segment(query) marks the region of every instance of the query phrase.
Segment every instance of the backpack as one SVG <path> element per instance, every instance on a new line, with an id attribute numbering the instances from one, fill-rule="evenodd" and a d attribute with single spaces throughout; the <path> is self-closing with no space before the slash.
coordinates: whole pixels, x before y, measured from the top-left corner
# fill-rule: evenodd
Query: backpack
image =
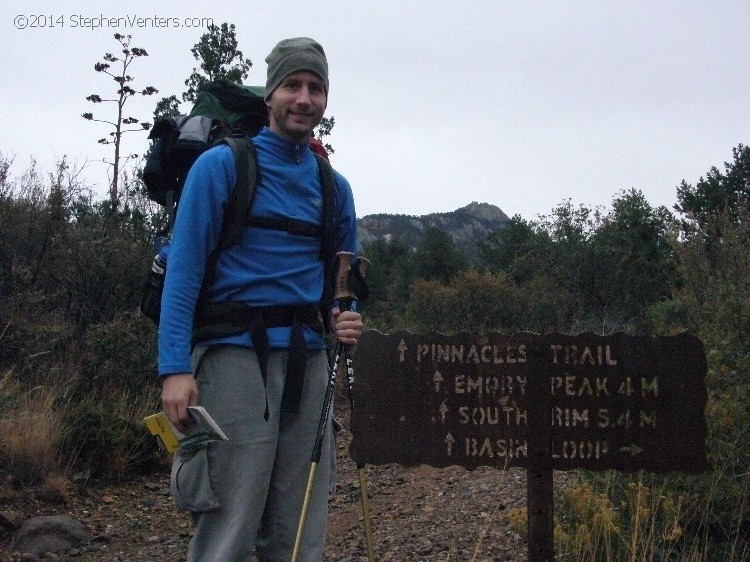
<path id="1" fill-rule="evenodd" d="M 170 215 L 169 224 L 157 237 L 158 252 L 152 264 L 140 302 L 140 311 L 158 325 L 160 317 L 161 300 L 169 247 L 168 233 L 173 225 L 180 197 L 189 169 L 202 152 L 219 144 L 227 144 L 233 152 L 237 174 L 237 179 L 225 207 L 218 244 L 209 256 L 197 308 L 205 301 L 205 292 L 214 280 L 216 264 L 222 251 L 241 242 L 243 231 L 246 226 L 268 228 L 321 238 L 321 258 L 324 264 L 324 289 L 320 304 L 322 310 L 329 310 L 333 297 L 332 263 L 333 252 L 334 180 L 333 171 L 327 159 L 314 150 L 323 190 L 324 212 L 323 227 L 293 220 L 276 220 L 250 217 L 256 187 L 260 179 L 254 145 L 249 141 L 267 122 L 266 106 L 263 97 L 263 88 L 241 86 L 222 79 L 202 86 L 190 115 L 163 119 L 157 122 L 149 137 L 154 142 L 144 165 L 143 179 L 150 199 L 166 207 Z M 327 314 L 322 315 L 327 330 Z"/>
<path id="2" fill-rule="evenodd" d="M 267 110 L 263 95 L 264 88 L 239 85 L 224 79 L 219 79 L 201 86 L 190 114 L 164 118 L 157 121 L 149 134 L 152 146 L 146 158 L 143 173 L 143 181 L 150 199 L 166 207 L 170 218 L 167 230 L 171 229 L 177 204 L 189 170 L 199 155 L 223 138 L 235 136 L 255 136 L 268 121 Z"/>

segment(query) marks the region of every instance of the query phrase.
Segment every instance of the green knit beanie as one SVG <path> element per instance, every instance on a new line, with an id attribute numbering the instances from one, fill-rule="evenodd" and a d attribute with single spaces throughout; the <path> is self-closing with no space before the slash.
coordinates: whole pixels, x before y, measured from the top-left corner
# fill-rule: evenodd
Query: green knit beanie
<path id="1" fill-rule="evenodd" d="M 269 99 L 274 91 L 286 77 L 295 72 L 305 70 L 315 73 L 323 80 L 327 96 L 329 87 L 327 59 L 322 46 L 311 38 L 301 37 L 281 40 L 266 58 L 267 68 L 267 79 L 265 91 L 265 100 Z"/>

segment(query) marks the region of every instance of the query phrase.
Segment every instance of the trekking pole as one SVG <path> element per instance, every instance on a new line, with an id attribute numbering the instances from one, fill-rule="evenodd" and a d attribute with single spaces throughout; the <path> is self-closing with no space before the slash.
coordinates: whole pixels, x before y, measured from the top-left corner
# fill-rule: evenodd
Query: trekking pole
<path id="1" fill-rule="evenodd" d="M 368 494 L 364 463 L 357 463 L 360 484 L 363 518 L 366 537 L 366 542 L 369 562 L 374 562 L 374 550 Z M 348 393 L 350 405 L 350 411 L 353 415 L 354 409 L 354 398 L 353 387 L 355 378 L 354 373 L 352 356 L 350 347 L 346 346 L 344 351 L 347 376 Z M 359 256 L 359 272 L 362 278 L 365 277 L 367 269 L 372 263 L 366 258 Z"/>
<path id="2" fill-rule="evenodd" d="M 331 367 L 322 410 L 311 460 L 311 466 L 305 495 L 298 525 L 294 548 L 292 556 L 292 562 L 297 562 L 299 556 L 308 509 L 318 465 L 322 454 L 322 448 L 329 417 L 331 411 L 336 378 L 342 352 L 342 346 L 337 339 L 334 349 L 334 358 Z M 339 300 L 340 306 L 348 298 L 346 311 L 350 309 L 352 300 L 351 294 L 348 289 L 348 278 L 351 267 L 351 259 L 354 254 L 347 252 L 338 252 L 338 268 L 334 298 Z"/>
<path id="3" fill-rule="evenodd" d="M 374 562 L 374 550 L 368 492 L 365 470 L 365 463 L 357 463 L 360 484 L 362 508 L 363 520 L 365 529 L 366 541 L 369 562 Z M 350 410 L 353 414 L 354 404 L 352 387 L 353 385 L 354 377 L 351 354 L 351 349 L 345 348 L 345 359 L 347 367 L 347 372 L 350 406 Z"/>

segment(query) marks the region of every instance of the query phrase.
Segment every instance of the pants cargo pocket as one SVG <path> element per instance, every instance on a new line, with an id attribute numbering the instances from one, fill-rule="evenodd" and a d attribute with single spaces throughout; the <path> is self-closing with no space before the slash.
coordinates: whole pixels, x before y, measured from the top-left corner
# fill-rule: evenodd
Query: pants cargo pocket
<path id="1" fill-rule="evenodd" d="M 206 446 L 201 447 L 181 449 L 176 452 L 173 462 L 171 474 L 171 489 L 174 502 L 178 509 L 194 512 L 200 512 L 211 511 L 220 507 L 215 494 L 211 486 L 207 450 Z"/>

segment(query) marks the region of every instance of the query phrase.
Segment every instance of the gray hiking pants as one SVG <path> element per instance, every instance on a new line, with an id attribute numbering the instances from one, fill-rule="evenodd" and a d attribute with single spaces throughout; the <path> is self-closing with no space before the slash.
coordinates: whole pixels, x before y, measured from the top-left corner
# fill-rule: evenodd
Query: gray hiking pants
<path id="1" fill-rule="evenodd" d="M 265 390 L 255 352 L 243 347 L 219 347 L 196 350 L 193 360 L 198 369 L 197 376 L 200 404 L 205 407 L 228 437 L 229 441 L 213 442 L 199 449 L 177 451 L 172 470 L 172 490 L 177 507 L 192 512 L 196 530 L 189 547 L 188 560 L 218 562 L 249 561 L 254 551 L 260 562 L 287 562 L 291 559 L 311 464 L 311 456 L 321 414 L 328 377 L 328 365 L 325 350 L 309 352 L 299 414 L 281 413 L 280 408 L 285 376 L 287 352 L 283 350 L 272 351 L 269 359 L 267 384 Z M 308 511 L 299 562 L 316 562 L 322 559 L 326 526 L 329 488 L 335 469 L 335 454 L 330 418 Z M 263 420 L 267 396 L 270 415 L 268 421 Z"/>

